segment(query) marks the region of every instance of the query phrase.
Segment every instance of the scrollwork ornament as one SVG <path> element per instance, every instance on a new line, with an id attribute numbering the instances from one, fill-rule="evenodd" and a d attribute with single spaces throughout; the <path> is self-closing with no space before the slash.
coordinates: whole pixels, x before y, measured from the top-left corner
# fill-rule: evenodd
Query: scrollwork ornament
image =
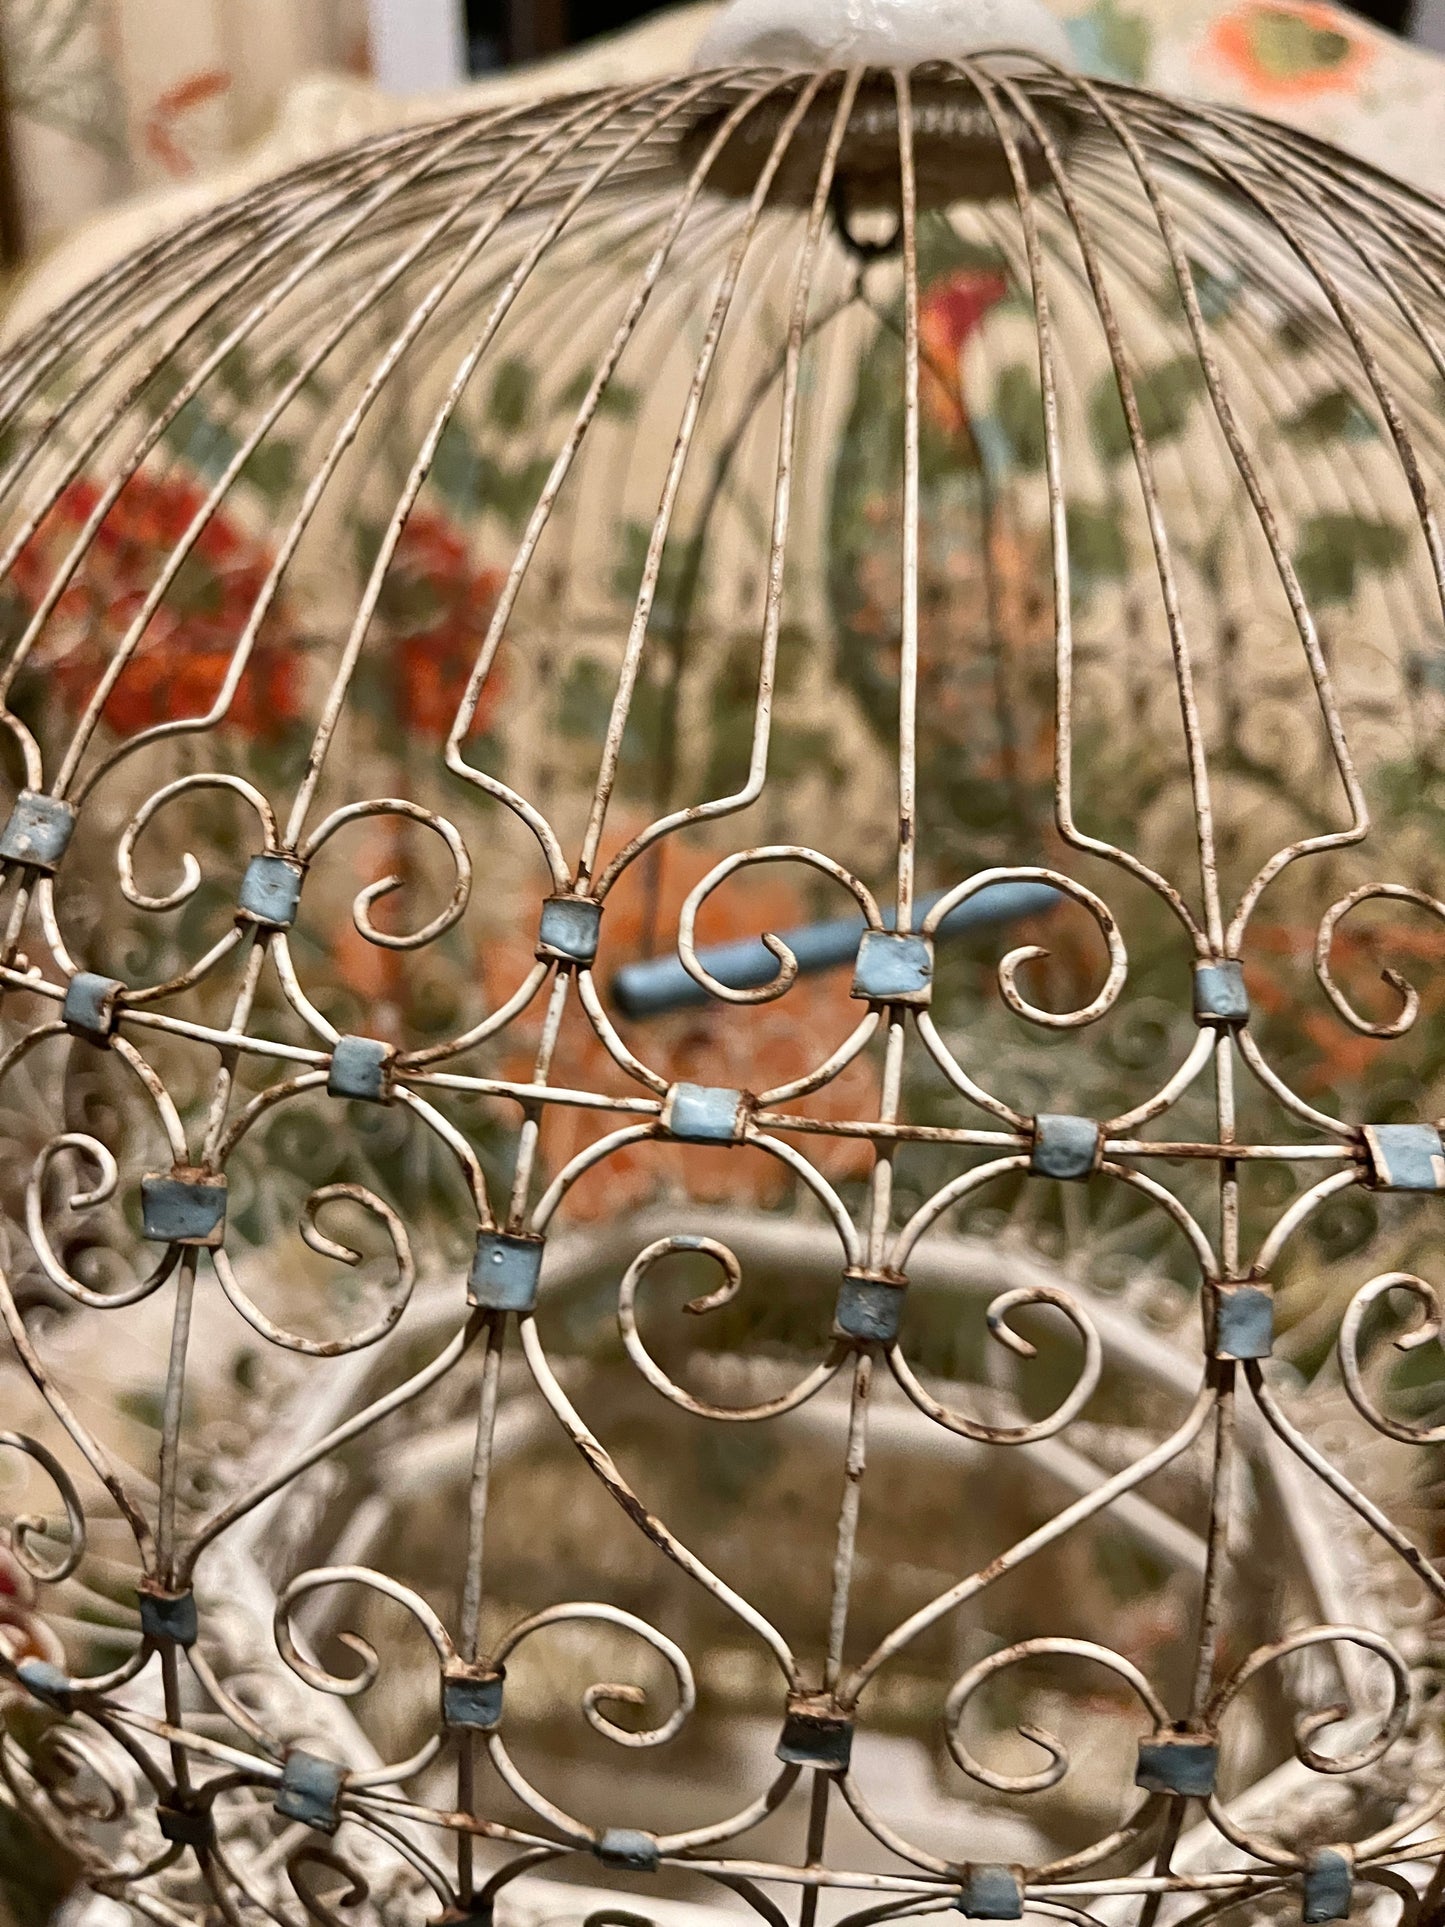
<path id="1" fill-rule="evenodd" d="M 1370 1281 L 1354 1295 L 1342 1321 L 1337 1343 L 1337 1354 L 1346 1389 L 1354 1406 L 1374 1429 L 1401 1443 L 1424 1446 L 1445 1443 L 1445 1422 L 1431 1427 L 1409 1425 L 1384 1413 L 1373 1399 L 1365 1382 L 1361 1353 L 1364 1323 L 1373 1307 L 1389 1303 L 1393 1293 L 1403 1293 L 1413 1301 L 1414 1323 L 1393 1338 L 1394 1349 L 1408 1354 L 1433 1343 L 1440 1344 L 1445 1311 L 1438 1288 L 1409 1272 L 1388 1272 Z"/>
<path id="2" fill-rule="evenodd" d="M 678 1385 L 657 1363 L 645 1347 L 636 1323 L 636 1294 L 650 1271 L 668 1256 L 696 1254 L 708 1258 L 723 1270 L 722 1282 L 710 1293 L 689 1300 L 683 1310 L 695 1317 L 721 1309 L 735 1298 L 743 1284 L 743 1268 L 734 1253 L 718 1240 L 706 1236 L 675 1234 L 654 1241 L 632 1261 L 619 1287 L 618 1320 L 626 1352 L 644 1378 L 668 1400 L 694 1415 L 721 1422 L 744 1423 L 776 1417 L 802 1406 L 836 1376 L 845 1354 L 837 1347 L 793 1388 L 773 1399 L 743 1408 L 724 1406 L 703 1400 Z"/>
<path id="3" fill-rule="evenodd" d="M 315 1842 L 305 1842 L 292 1851 L 286 1862 L 287 1879 L 310 1920 L 320 1927 L 355 1927 L 357 1916 L 351 1911 L 363 1907 L 371 1897 L 370 1885 L 364 1876 L 334 1849 Z M 340 1876 L 347 1884 L 342 1894 L 332 1903 L 323 1902 L 312 1889 L 309 1876 L 312 1870 Z"/>
<path id="4" fill-rule="evenodd" d="M 1330 907 L 1320 923 L 1315 945 L 1314 962 L 1317 979 L 1335 1010 L 1351 1028 L 1363 1035 L 1383 1040 L 1399 1039 L 1413 1029 L 1420 1011 L 1419 993 L 1401 972 L 1389 965 L 1381 971 L 1382 980 L 1397 994 L 1401 1007 L 1393 1019 L 1369 1021 L 1356 1010 L 1332 976 L 1332 959 L 1337 929 L 1342 920 L 1361 904 L 1370 901 L 1405 901 L 1428 911 L 1445 923 L 1445 902 L 1421 890 L 1402 885 L 1380 883 L 1361 886 Z"/>
<path id="5" fill-rule="evenodd" d="M 425 948 L 456 925 L 465 913 L 472 892 L 472 862 L 461 834 L 448 819 L 408 799 L 391 797 L 352 804 L 336 810 L 313 831 L 298 851 L 299 861 L 308 865 L 337 833 L 348 825 L 375 818 L 396 818 L 421 824 L 440 839 L 452 859 L 455 879 L 445 908 L 414 931 L 393 934 L 377 927 L 371 919 L 370 910 L 380 899 L 402 888 L 405 879 L 398 874 L 388 874 L 363 888 L 352 905 L 352 920 L 359 934 L 368 942 L 386 949 L 402 952 Z"/>
<path id="6" fill-rule="evenodd" d="M 1045 1637 L 1022 1641 L 991 1654 L 968 1669 L 952 1686 L 944 1706 L 944 1737 L 952 1758 L 968 1776 L 993 1790 L 1013 1794 L 1034 1794 L 1056 1787 L 1071 1769 L 1068 1750 L 1056 1737 L 1032 1723 L 1019 1726 L 1021 1736 L 1047 1756 L 1047 1764 L 1030 1773 L 1005 1773 L 980 1761 L 962 1740 L 962 1722 L 972 1698 L 989 1679 L 1016 1666 L 1041 1657 L 1070 1657 L 1098 1664 L 1129 1686 L 1159 1728 L 1170 1724 L 1170 1715 L 1145 1675 L 1130 1660 L 1095 1642 L 1061 1637 Z"/>
<path id="7" fill-rule="evenodd" d="M 853 897 L 869 929 L 878 930 L 883 927 L 878 904 L 866 887 L 842 866 L 819 851 L 802 846 L 778 844 L 732 855 L 719 862 L 688 894 L 679 917 L 678 956 L 689 976 L 712 996 L 722 1002 L 742 1006 L 765 1004 L 784 996 L 798 977 L 798 959 L 779 935 L 765 931 L 759 940 L 778 962 L 778 974 L 770 982 L 751 988 L 730 987 L 711 974 L 699 958 L 696 946 L 696 921 L 707 899 L 731 877 L 751 867 L 778 862 L 792 862 L 808 866 L 843 886 Z"/>
<path id="8" fill-rule="evenodd" d="M 395 1284 L 380 1315 L 361 1329 L 333 1339 L 312 1339 L 277 1324 L 263 1313 L 244 1289 L 224 1248 L 213 1250 L 212 1260 L 226 1297 L 250 1326 L 271 1342 L 291 1352 L 314 1357 L 336 1357 L 365 1350 L 383 1340 L 405 1313 L 415 1281 L 416 1267 L 408 1233 L 399 1215 L 373 1192 L 361 1185 L 337 1183 L 320 1187 L 308 1196 L 302 1214 L 300 1230 L 304 1244 L 318 1255 L 354 1269 L 363 1259 L 361 1251 L 328 1235 L 317 1220 L 326 1207 L 344 1201 L 359 1207 L 380 1225 L 387 1236 L 396 1270 Z"/>
<path id="9" fill-rule="evenodd" d="M 11 1550 L 29 1576 L 41 1584 L 56 1585 L 75 1574 L 87 1550 L 85 1514 L 76 1487 L 60 1461 L 42 1442 L 9 1430 L 0 1430 L 0 1448 L 16 1451 L 39 1465 L 57 1489 L 66 1515 L 66 1548 L 55 1563 L 47 1564 L 37 1554 L 30 1541 L 51 1536 L 49 1519 L 41 1515 L 25 1514 L 13 1516 L 10 1526 Z"/>
<path id="10" fill-rule="evenodd" d="M 51 1139 L 36 1157 L 26 1189 L 26 1229 L 36 1256 L 48 1280 L 74 1302 L 86 1308 L 104 1311 L 122 1310 L 144 1302 L 163 1285 L 173 1272 L 179 1255 L 175 1247 L 166 1248 L 148 1275 L 126 1289 L 110 1292 L 89 1288 L 67 1270 L 51 1242 L 44 1216 L 44 1184 L 55 1161 L 67 1152 L 96 1167 L 96 1181 L 91 1187 L 74 1190 L 66 1202 L 69 1210 L 77 1214 L 113 1201 L 119 1187 L 119 1169 L 113 1154 L 98 1140 L 86 1134 L 70 1132 Z"/>

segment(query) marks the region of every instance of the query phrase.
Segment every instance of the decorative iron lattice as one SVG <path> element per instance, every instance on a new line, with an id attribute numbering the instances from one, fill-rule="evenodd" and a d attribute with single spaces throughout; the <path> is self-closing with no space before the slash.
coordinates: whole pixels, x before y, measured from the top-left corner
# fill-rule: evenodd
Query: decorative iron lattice
<path id="1" fill-rule="evenodd" d="M 149 246 L 4 361 L 5 735 L 15 780 L 3 831 L 7 1328 L 53 1428 L 2 1435 L 40 1487 L 11 1525 L 16 1594 L 34 1583 L 75 1649 L 17 1611 L 2 1670 L 15 1694 L 2 1762 L 11 1803 L 147 1920 L 486 1919 L 517 1874 L 579 1863 L 620 1893 L 721 1891 L 773 1922 L 949 1911 L 986 1919 L 1337 1918 L 1376 1901 L 1439 1917 L 1439 1747 L 1426 1692 L 1441 1582 L 1428 1510 L 1397 1524 L 1371 1495 L 1361 1430 L 1410 1471 L 1445 1440 L 1376 1342 L 1386 1307 L 1415 1366 L 1441 1319 L 1419 1257 L 1361 1279 L 1330 1215 L 1355 1206 L 1412 1254 L 1445 1178 L 1421 992 L 1391 964 L 1389 1012 L 1362 1013 L 1335 961 L 1367 903 L 1445 916 L 1432 814 L 1439 776 L 1444 222 L 1434 204 L 1268 124 L 993 56 L 905 73 L 732 71 L 409 130 L 317 164 Z M 560 1631 L 620 1637 L 646 1683 L 588 1684 L 581 1713 L 625 1766 L 701 1717 L 685 1623 L 763 1666 L 776 1755 L 696 1825 L 649 1826 L 614 1766 L 612 1813 L 584 1818 L 530 1761 L 565 1670 L 511 1706 L 528 1650 Z M 801 1573 L 790 1526 L 755 1507 L 724 1533 L 648 1509 L 669 1465 L 584 1420 L 557 1253 L 601 1268 L 638 1408 L 685 1427 L 770 1434 L 847 1388 L 834 1450 L 807 1433 L 815 1501 L 839 1507 L 827 1571 Z M 973 1791 L 1026 1815 L 1070 1777 L 1070 1748 L 1031 1720 L 1015 1753 L 977 1723 L 1041 1663 L 1130 1714 L 1118 1818 L 1024 1865 L 980 1855 L 968 1825 L 938 1854 L 886 1819 L 866 1769 L 878 1705 L 941 1740 Z M 867 1567 L 870 1429 L 888 1411 L 959 1452 L 953 1506 L 966 1517 L 1044 1447 L 1074 1492 L 874 1630 L 884 1575 Z M 488 1514 L 507 1499 L 496 1428 L 516 1410 L 542 1415 L 614 1507 L 592 1599 L 497 1597 Z M 371 1537 L 371 1564 L 292 1559 L 363 1450 L 399 1475 L 454 1383 L 468 1386 L 468 1469 L 433 1593 L 402 1578 L 399 1524 Z M 1206 1502 L 1184 1633 L 1145 1664 L 1134 1633 L 1079 1638 L 1050 1558 L 1126 1516 L 1166 1551 L 1190 1536 L 1147 1496 L 1198 1460 Z M 1281 1592 L 1288 1537 L 1243 1490 L 1249 1453 L 1337 1538 L 1349 1523 L 1413 1589 L 1400 1638 L 1321 1604 L 1320 1558 Z M 435 1656 L 410 1757 L 346 1753 L 392 1647 L 347 1635 L 360 1672 L 333 1674 L 317 1609 L 339 1589 L 399 1608 Z M 1129 1316 L 1090 1300 L 1099 1253 L 1197 1298 L 1183 1380 L 1104 1413 L 1126 1449 L 1099 1468 L 1101 1384 L 1129 1364 Z M 992 1294 L 981 1352 L 1021 1361 L 1019 1386 L 924 1346 L 914 1314 L 926 1271 L 949 1345 L 978 1305 L 943 1219 L 985 1202 L 967 1264 L 1045 1220 L 1062 1260 Z M 160 1344 L 148 1466 L 100 1390 L 125 1348 L 112 1337 L 77 1394 L 78 1334 L 98 1323 Z M 805 1241 L 804 1336 L 746 1344 L 750 1276 L 788 1236 Z M 1350 1789 L 1339 1835 L 1239 1804 L 1292 1747 L 1302 1769 Z M 977 955 L 941 940 L 982 899 L 1037 921 L 982 995 Z M 645 1312 L 663 1269 L 684 1275 L 719 1349 L 676 1361 Z M 925 1713 L 886 1683 L 966 1618 L 984 1634 Z M 807 982 L 806 947 L 754 931 L 852 916 L 850 977 Z M 625 1605 L 634 1543 L 681 1577 L 658 1624 Z M 1338 1358 L 1334 1441 L 1306 1430 L 1291 1389 Z M 1293 1741 L 1231 1752 L 1231 1728 L 1266 1685 Z M 271 1540 L 275 1653 L 236 1636 Z M 611 972 L 673 949 L 704 1010 L 645 974 L 613 995 Z M 729 1577 L 747 1551 L 786 1608 L 765 1607 Z M 402 883 L 442 906 L 401 921 L 385 902 Z M 1029 1635 L 988 1644 L 1007 1587 Z M 802 1802 L 796 1852 L 754 1845 Z M 1180 1856 L 1200 1826 L 1222 1850 L 1207 1866 Z"/>

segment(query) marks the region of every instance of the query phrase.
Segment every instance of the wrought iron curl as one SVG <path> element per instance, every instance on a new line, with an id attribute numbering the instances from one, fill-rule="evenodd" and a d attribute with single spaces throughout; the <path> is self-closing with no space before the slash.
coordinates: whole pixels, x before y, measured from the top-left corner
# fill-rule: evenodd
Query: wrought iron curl
<path id="1" fill-rule="evenodd" d="M 1394 1337 L 1393 1346 L 1400 1352 L 1411 1353 L 1433 1342 L 1439 1344 L 1445 1323 L 1445 1304 L 1437 1287 L 1409 1272 L 1388 1272 L 1370 1281 L 1355 1294 L 1343 1317 L 1337 1343 L 1337 1355 L 1347 1392 L 1356 1409 L 1376 1430 L 1400 1442 L 1415 1445 L 1431 1445 L 1445 1442 L 1445 1423 L 1430 1427 L 1412 1426 L 1390 1417 L 1378 1407 L 1365 1384 L 1361 1352 L 1364 1322 L 1374 1305 L 1388 1303 L 1393 1292 L 1402 1292 L 1413 1300 L 1414 1322 Z"/>
<path id="2" fill-rule="evenodd" d="M 281 1326 L 262 1312 L 241 1284 L 223 1246 L 212 1251 L 212 1261 L 226 1297 L 251 1327 L 273 1344 L 296 1353 L 316 1357 L 336 1357 L 358 1352 L 382 1341 L 404 1315 L 416 1280 L 416 1265 L 408 1232 L 398 1213 L 374 1192 L 359 1184 L 335 1183 L 320 1187 L 309 1195 L 303 1208 L 299 1231 L 304 1243 L 317 1254 L 353 1269 L 363 1262 L 363 1252 L 331 1237 L 321 1229 L 317 1215 L 328 1206 L 345 1200 L 362 1209 L 385 1230 L 397 1274 L 381 1314 L 362 1329 L 335 1339 L 312 1339 Z"/>
<path id="3" fill-rule="evenodd" d="M 31 1542 L 42 1537 L 50 1537 L 49 1520 L 41 1514 L 19 1514 L 11 1518 L 9 1529 L 11 1550 L 29 1576 L 43 1585 L 57 1585 L 77 1572 L 86 1552 L 86 1517 L 79 1493 L 64 1466 L 43 1442 L 13 1431 L 0 1429 L 0 1448 L 15 1451 L 37 1464 L 53 1484 L 61 1500 L 66 1518 L 66 1547 L 56 1562 L 49 1564 L 39 1557 Z"/>
<path id="4" fill-rule="evenodd" d="M 1379 883 L 1363 885 L 1330 907 L 1321 920 L 1315 946 L 1314 961 L 1316 977 L 1337 1013 L 1358 1033 L 1387 1041 L 1403 1037 L 1415 1026 L 1420 1010 L 1419 992 L 1400 971 L 1389 965 L 1380 971 L 1382 979 L 1400 998 L 1400 1010 L 1393 1019 L 1372 1021 L 1358 1013 L 1332 975 L 1332 958 L 1338 925 L 1356 908 L 1368 901 L 1399 901 L 1418 905 L 1445 923 L 1445 902 L 1421 890 L 1395 884 Z"/>
<path id="5" fill-rule="evenodd" d="M 694 1415 L 722 1422 L 743 1423 L 780 1416 L 805 1404 L 838 1374 L 845 1355 L 838 1347 L 791 1390 L 775 1398 L 742 1408 L 717 1405 L 683 1389 L 661 1368 L 646 1347 L 637 1326 L 636 1297 L 649 1272 L 668 1256 L 695 1254 L 709 1258 L 723 1270 L 723 1280 L 711 1293 L 691 1299 L 684 1307 L 686 1313 L 700 1317 L 722 1308 L 736 1297 L 743 1284 L 743 1267 L 733 1252 L 719 1240 L 694 1234 L 673 1234 L 649 1244 L 631 1263 L 619 1287 L 618 1320 L 625 1348 L 641 1375 L 665 1398 Z"/>
<path id="6" fill-rule="evenodd" d="M 1069 1751 L 1056 1737 L 1034 1724 L 1021 1724 L 1017 1730 L 1030 1744 L 1046 1753 L 1049 1763 L 1031 1773 L 1007 1774 L 978 1760 L 962 1739 L 962 1723 L 973 1696 L 995 1675 L 1035 1658 L 1051 1656 L 1083 1659 L 1100 1665 L 1128 1685 L 1160 1728 L 1169 1724 L 1169 1714 L 1142 1670 L 1121 1655 L 1092 1641 L 1058 1637 L 1046 1637 L 1020 1641 L 975 1663 L 957 1680 L 946 1698 L 944 1713 L 944 1738 L 954 1760 L 968 1776 L 996 1791 L 1017 1794 L 1041 1793 L 1058 1785 L 1071 1769 Z"/>

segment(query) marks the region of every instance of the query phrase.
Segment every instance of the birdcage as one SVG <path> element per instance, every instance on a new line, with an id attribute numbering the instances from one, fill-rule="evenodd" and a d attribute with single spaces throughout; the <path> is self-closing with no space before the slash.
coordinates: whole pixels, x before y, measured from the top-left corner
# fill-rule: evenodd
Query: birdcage
<path id="1" fill-rule="evenodd" d="M 1445 216 L 1400 185 L 1267 121 L 1089 80 L 1028 11 L 901 9 L 869 38 L 751 25 L 747 0 L 694 74 L 405 130 L 322 160 L 150 244 L 4 358 L 0 1113 L 8 1545 L 0 1619 L 4 1818 L 34 1896 L 75 1886 L 153 1921 L 700 1920 L 698 1910 L 858 1924 L 924 1913 L 1103 1923 L 1438 1918 L 1445 1775 L 1438 1710 L 1441 1134 L 1445 574 L 1434 496 L 1445 468 Z"/>

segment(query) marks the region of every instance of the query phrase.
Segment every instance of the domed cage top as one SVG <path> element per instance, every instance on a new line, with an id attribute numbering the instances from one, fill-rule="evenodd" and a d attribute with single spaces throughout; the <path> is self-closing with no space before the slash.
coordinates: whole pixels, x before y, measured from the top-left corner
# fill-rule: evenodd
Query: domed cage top
<path id="1" fill-rule="evenodd" d="M 155 1921 L 488 1920 L 546 1869 L 616 1920 L 697 1902 L 810 1923 L 927 1913 L 1105 1922 L 1440 1917 L 1438 1406 L 1442 847 L 1444 221 L 1438 206 L 1294 133 L 996 52 L 903 70 L 734 68 L 410 129 L 314 164 L 151 245 L 11 349 L 0 370 L 3 483 L 3 1308 L 14 1350 L 2 1774 L 38 1855 Z"/>

